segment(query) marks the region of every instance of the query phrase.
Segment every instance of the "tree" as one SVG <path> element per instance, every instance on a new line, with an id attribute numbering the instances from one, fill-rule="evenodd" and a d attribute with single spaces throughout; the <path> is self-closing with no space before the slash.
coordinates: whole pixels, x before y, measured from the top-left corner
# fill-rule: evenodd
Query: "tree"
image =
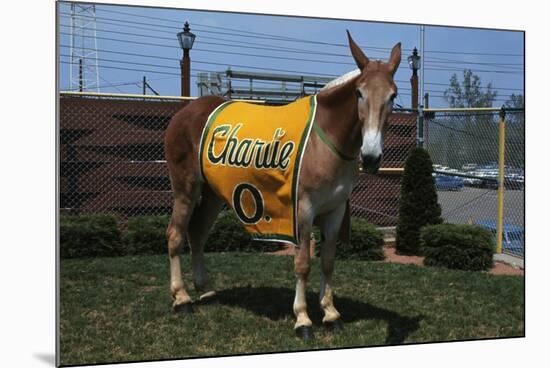
<path id="1" fill-rule="evenodd" d="M 492 119 L 486 115 L 475 113 L 453 114 L 448 116 L 450 123 L 447 127 L 447 140 L 451 139 L 456 144 L 452 147 L 448 144 L 450 158 L 448 162 L 449 166 L 459 169 L 463 164 L 475 162 L 479 164 L 488 163 L 494 161 L 498 152 L 498 148 L 494 146 L 493 134 L 498 133 L 497 126 L 493 124 Z M 449 83 L 449 87 L 444 93 L 444 97 L 451 108 L 464 108 L 491 107 L 497 96 L 497 91 L 494 91 L 491 82 L 483 88 L 481 78 L 469 69 L 464 69 L 462 81 L 460 81 L 457 75 L 453 74 Z"/>
<path id="2" fill-rule="evenodd" d="M 516 95 L 514 94 L 513 93 L 505 103 L 505 107 L 510 108 L 524 108 L 524 96 L 520 94 Z"/>
<path id="3" fill-rule="evenodd" d="M 497 91 L 494 91 L 491 83 L 487 84 L 484 92 L 481 83 L 481 78 L 469 69 L 465 69 L 463 72 L 463 78 L 462 82 L 459 82 L 457 75 L 453 74 L 450 80 L 450 84 L 448 89 L 444 91 L 444 99 L 448 102 L 450 107 L 455 108 L 491 107 L 497 96 Z"/>
<path id="4" fill-rule="evenodd" d="M 420 229 L 426 225 L 434 225 L 442 222 L 441 213 L 441 208 L 438 202 L 434 179 L 432 175 L 433 171 L 431 159 L 427 151 L 421 148 L 416 148 L 411 151 L 406 161 L 401 184 L 401 192 L 398 223 L 396 229 L 396 249 L 399 254 L 417 255 L 421 253 L 420 244 Z"/>

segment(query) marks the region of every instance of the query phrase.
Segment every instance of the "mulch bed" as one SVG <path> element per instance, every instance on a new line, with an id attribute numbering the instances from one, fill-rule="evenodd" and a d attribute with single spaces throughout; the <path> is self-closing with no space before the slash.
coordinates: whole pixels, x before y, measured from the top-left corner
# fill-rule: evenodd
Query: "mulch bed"
<path id="1" fill-rule="evenodd" d="M 385 258 L 384 262 L 392 263 L 413 264 L 422 266 L 423 264 L 424 257 L 416 256 L 397 255 L 394 247 L 388 246 L 384 247 Z M 524 276 L 524 270 L 501 262 L 495 262 L 494 267 L 488 272 L 495 275 L 513 275 Z M 294 246 L 288 245 L 283 249 L 270 253 L 274 255 L 294 255 Z M 312 241 L 310 254 L 314 254 L 314 245 Z"/>

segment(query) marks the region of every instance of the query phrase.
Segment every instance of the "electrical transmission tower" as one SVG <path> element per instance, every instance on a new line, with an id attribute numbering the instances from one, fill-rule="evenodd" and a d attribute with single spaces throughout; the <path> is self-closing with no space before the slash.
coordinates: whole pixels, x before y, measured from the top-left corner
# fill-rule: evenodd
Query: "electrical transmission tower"
<path id="1" fill-rule="evenodd" d="M 82 3 L 71 3 L 71 25 L 70 48 L 70 86 L 71 90 L 89 91 L 100 92 L 99 87 L 99 74 L 97 44 L 96 33 L 96 22 L 95 5 Z"/>

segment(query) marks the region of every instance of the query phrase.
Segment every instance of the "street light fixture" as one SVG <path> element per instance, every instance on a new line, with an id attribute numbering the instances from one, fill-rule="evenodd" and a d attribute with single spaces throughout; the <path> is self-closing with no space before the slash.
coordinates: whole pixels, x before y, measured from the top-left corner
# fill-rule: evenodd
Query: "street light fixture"
<path id="1" fill-rule="evenodd" d="M 177 36 L 180 46 L 183 50 L 183 57 L 180 63 L 181 71 L 181 96 L 190 96 L 190 67 L 191 61 L 189 56 L 189 52 L 192 48 L 196 37 L 195 34 L 191 33 L 190 30 L 189 23 L 186 21 L 184 25 L 183 31 L 178 33 Z"/>
<path id="2" fill-rule="evenodd" d="M 413 54 L 408 57 L 409 68 L 413 70 L 413 73 L 420 69 L 420 61 L 421 57 L 418 55 L 418 51 L 416 47 L 413 50 Z"/>
<path id="3" fill-rule="evenodd" d="M 418 51 L 416 46 L 413 51 L 413 54 L 408 57 L 409 66 L 412 71 L 412 76 L 410 80 L 411 82 L 411 106 L 414 110 L 418 108 L 418 74 L 417 72 L 420 68 L 420 61 L 421 57 L 418 55 Z"/>

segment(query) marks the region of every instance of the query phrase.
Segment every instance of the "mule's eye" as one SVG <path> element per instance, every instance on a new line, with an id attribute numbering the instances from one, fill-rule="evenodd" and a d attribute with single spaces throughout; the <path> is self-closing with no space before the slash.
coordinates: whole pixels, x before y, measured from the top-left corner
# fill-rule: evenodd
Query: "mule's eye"
<path id="1" fill-rule="evenodd" d="M 357 97 L 358 98 L 362 99 L 363 97 L 362 92 L 359 90 L 357 88 L 355 92 Z"/>

